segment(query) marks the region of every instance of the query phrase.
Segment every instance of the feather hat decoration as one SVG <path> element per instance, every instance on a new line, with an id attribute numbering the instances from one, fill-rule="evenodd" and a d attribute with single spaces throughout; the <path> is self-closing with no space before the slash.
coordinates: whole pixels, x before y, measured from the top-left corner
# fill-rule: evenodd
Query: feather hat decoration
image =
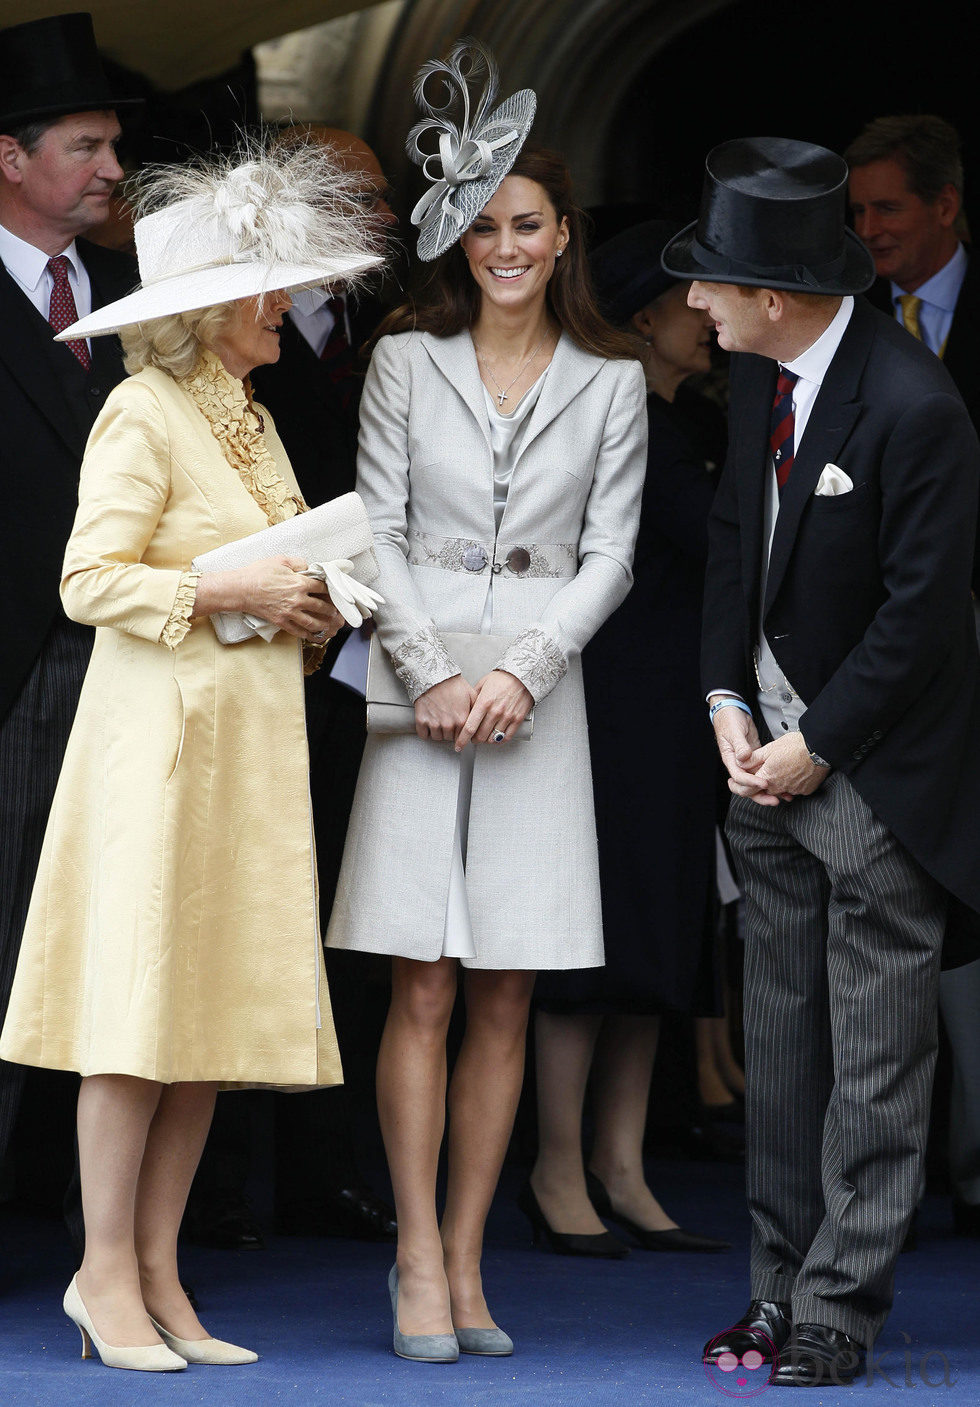
<path id="1" fill-rule="evenodd" d="M 233 156 L 208 158 L 179 166 L 159 166 L 140 172 L 126 188 L 136 212 L 134 231 L 141 282 L 136 292 L 99 309 L 58 335 L 60 341 L 106 334 L 133 323 L 281 290 L 294 291 L 326 285 L 348 285 L 382 263 L 377 223 L 362 206 L 360 177 L 345 170 L 327 147 L 311 141 L 266 143 L 246 138 Z"/>
<path id="2" fill-rule="evenodd" d="M 412 223 L 420 227 L 417 252 L 422 261 L 432 261 L 452 245 L 476 218 L 511 169 L 531 128 L 536 109 L 536 96 L 531 89 L 520 90 L 493 109 L 499 86 L 497 66 L 490 52 L 476 40 L 464 38 L 453 47 L 445 62 L 431 59 L 421 67 L 414 82 L 414 97 L 425 117 L 411 128 L 406 143 L 407 153 L 432 184 L 411 212 Z M 438 132 L 438 150 L 426 152 L 419 140 L 430 131 Z M 433 82 L 441 82 L 446 92 L 442 103 L 425 95 Z M 484 88 L 473 103 L 470 85 L 482 79 Z"/>

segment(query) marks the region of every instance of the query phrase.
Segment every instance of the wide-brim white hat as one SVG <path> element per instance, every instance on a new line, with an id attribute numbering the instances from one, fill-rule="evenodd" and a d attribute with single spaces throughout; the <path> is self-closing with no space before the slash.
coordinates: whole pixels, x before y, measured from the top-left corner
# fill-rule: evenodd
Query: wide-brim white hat
<path id="1" fill-rule="evenodd" d="M 243 162 L 153 172 L 144 184 L 152 199 L 168 192 L 194 191 L 135 220 L 134 232 L 141 282 L 135 291 L 77 321 L 58 335 L 58 341 L 105 335 L 134 324 L 281 290 L 292 292 L 324 285 L 346 284 L 382 264 L 376 237 L 343 183 L 348 178 L 321 147 L 268 152 L 251 151 Z"/>

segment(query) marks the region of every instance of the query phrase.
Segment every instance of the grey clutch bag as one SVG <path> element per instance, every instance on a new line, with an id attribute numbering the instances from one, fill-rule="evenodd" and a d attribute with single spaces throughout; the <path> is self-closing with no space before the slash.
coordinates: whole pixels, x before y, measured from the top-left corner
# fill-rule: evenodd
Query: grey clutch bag
<path id="1" fill-rule="evenodd" d="M 323 563 L 345 559 L 351 563 L 350 577 L 366 586 L 378 577 L 379 569 L 373 546 L 373 536 L 364 505 L 358 494 L 351 492 L 277 524 L 199 555 L 192 560 L 192 568 L 203 572 L 234 569 L 268 557 L 281 555 L 302 557 L 309 563 Z M 220 612 L 211 617 L 218 640 L 225 645 L 239 643 L 261 633 L 242 612 Z"/>
<path id="2" fill-rule="evenodd" d="M 367 729 L 368 733 L 415 734 L 415 711 L 404 687 L 396 673 L 390 656 L 374 632 L 370 642 L 366 692 L 367 714 Z M 460 632 L 440 632 L 445 647 L 467 681 L 474 685 L 497 665 L 512 641 L 510 637 Z M 533 735 L 533 708 L 513 736 L 513 740 L 528 740 Z"/>

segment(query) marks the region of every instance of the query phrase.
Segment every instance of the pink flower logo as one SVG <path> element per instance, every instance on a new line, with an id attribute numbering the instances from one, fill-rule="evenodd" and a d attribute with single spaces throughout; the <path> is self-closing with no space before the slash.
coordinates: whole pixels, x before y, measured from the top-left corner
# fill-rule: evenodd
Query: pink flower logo
<path id="1" fill-rule="evenodd" d="M 728 1396 L 739 1399 L 747 1399 L 758 1395 L 766 1390 L 779 1363 L 778 1354 L 773 1343 L 762 1334 L 757 1332 L 756 1336 L 771 1356 L 771 1362 L 761 1348 L 751 1347 L 740 1356 L 731 1351 L 721 1352 L 715 1361 L 705 1361 L 705 1370 L 711 1383 Z M 728 1329 L 717 1335 L 707 1347 L 705 1355 L 707 1359 L 714 1344 L 729 1337 L 734 1330 Z"/>

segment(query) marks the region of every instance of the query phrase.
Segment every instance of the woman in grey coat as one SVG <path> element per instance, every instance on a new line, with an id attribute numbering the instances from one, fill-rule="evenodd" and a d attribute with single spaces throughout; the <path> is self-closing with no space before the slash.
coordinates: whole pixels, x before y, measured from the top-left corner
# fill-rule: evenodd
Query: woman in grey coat
<path id="1" fill-rule="evenodd" d="M 600 320 L 592 299 L 579 220 L 561 158 L 526 148 L 476 209 L 474 219 L 438 262 L 426 305 L 396 312 L 374 353 L 362 400 L 358 485 L 373 525 L 386 608 L 378 614 L 379 637 L 415 706 L 416 735 L 368 737 L 327 943 L 393 956 L 392 1000 L 379 1056 L 377 1097 L 399 1222 L 397 1262 L 390 1275 L 396 1352 L 415 1359 L 452 1360 L 462 1351 L 503 1354 L 513 1347 L 486 1307 L 480 1275 L 483 1228 L 511 1130 L 522 1079 L 526 1022 L 535 968 L 599 965 L 603 962 L 594 821 L 580 659 L 581 648 L 628 592 L 646 450 L 645 386 L 628 346 Z M 445 1119 L 447 1031 L 462 963 L 468 1023 L 449 1087 L 448 1189 L 441 1229 L 435 1209 L 436 1172 Z M 473 686 L 464 680 L 442 639 L 444 631 L 487 632 L 503 637 L 498 665 Z M 533 706 L 533 739 L 513 736 Z"/>

